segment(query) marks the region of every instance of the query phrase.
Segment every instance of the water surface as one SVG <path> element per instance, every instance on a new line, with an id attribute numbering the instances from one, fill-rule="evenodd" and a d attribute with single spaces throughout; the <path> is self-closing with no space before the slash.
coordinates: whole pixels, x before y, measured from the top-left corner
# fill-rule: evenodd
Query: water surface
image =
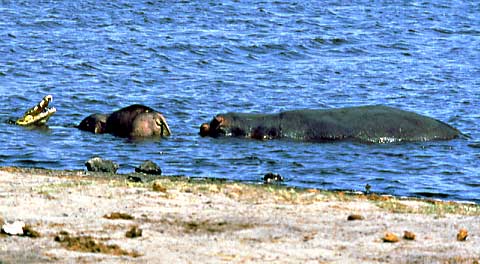
<path id="1" fill-rule="evenodd" d="M 472 201 L 480 202 L 480 131 L 477 123 L 480 116 L 480 5 L 474 1 L 355 1 L 277 1 L 0 1 L 0 90 L 3 96 L 0 105 L 0 166 L 34 166 L 55 169 L 84 169 L 84 161 L 95 155 L 118 162 L 122 172 L 128 172 L 148 158 L 160 165 L 165 174 L 181 174 L 197 177 L 218 177 L 259 183 L 266 172 L 279 173 L 285 177 L 286 185 L 329 189 L 362 190 L 368 182 L 373 191 L 401 195 Z M 437 118 L 458 128 L 472 139 L 401 144 L 369 145 L 347 142 L 319 144 L 277 140 L 269 141 L 199 138 L 198 126 L 218 113 L 233 111 L 270 113 L 300 108 L 332 108 L 367 104 L 385 104 Z M 131 141 L 107 135 L 95 135 L 77 130 L 73 126 L 92 113 L 106 113 L 134 103 L 145 104 L 164 113 L 174 134 L 166 140 Z M 58 112 L 49 120 L 49 129 L 31 129 L 9 125 L 6 121 L 17 117 L 47 94 L 52 94 Z"/>

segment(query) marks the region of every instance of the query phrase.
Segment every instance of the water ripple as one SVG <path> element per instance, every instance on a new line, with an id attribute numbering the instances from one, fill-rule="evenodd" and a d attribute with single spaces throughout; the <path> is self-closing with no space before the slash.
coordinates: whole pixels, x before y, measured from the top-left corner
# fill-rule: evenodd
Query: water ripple
<path id="1" fill-rule="evenodd" d="M 479 129 L 480 103 L 478 55 L 480 50 L 478 5 L 471 1 L 376 2 L 316 1 L 231 1 L 217 2 L 195 1 L 125 1 L 117 2 L 79 1 L 4 2 L 0 10 L 0 35 L 6 40 L 0 43 L 0 89 L 3 94 L 0 110 L 1 144 L 0 165 L 38 166 L 52 168 L 82 169 L 87 158 L 98 155 L 121 163 L 120 172 L 128 172 L 147 158 L 158 162 L 166 174 L 183 174 L 196 177 L 214 177 L 259 182 L 265 172 L 281 173 L 286 179 L 285 185 L 361 191 L 368 182 L 375 192 L 392 194 L 478 201 Z M 257 113 L 306 108 L 330 108 L 365 104 L 385 104 L 431 116 L 457 127 L 472 139 L 381 146 L 356 144 L 352 142 L 333 144 L 313 144 L 291 141 L 264 141 L 199 138 L 198 126 L 218 113 L 233 111 Z M 174 134 L 168 139 L 156 141 L 127 141 L 108 135 L 93 135 L 73 128 L 82 118 L 92 113 L 108 113 L 133 103 L 141 103 L 158 109 L 166 115 Z M 50 129 L 30 129 L 14 126 L 6 121 L 16 119 L 46 94 L 52 94 L 57 112 L 49 121 Z"/>

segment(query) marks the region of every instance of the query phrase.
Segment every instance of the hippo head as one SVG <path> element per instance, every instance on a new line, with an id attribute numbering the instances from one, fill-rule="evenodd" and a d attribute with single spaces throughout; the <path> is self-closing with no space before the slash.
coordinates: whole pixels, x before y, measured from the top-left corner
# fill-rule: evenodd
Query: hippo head
<path id="1" fill-rule="evenodd" d="M 15 124 L 23 126 L 40 125 L 45 125 L 49 118 L 56 112 L 56 108 L 49 108 L 48 105 L 53 99 L 52 95 L 47 95 L 36 105 L 32 108 L 28 109 L 22 117 L 15 121 Z"/>
<path id="2" fill-rule="evenodd" d="M 108 117 L 108 115 L 104 114 L 92 114 L 81 121 L 77 128 L 81 130 L 88 131 L 97 134 L 105 133 L 106 126 L 106 122 Z"/>
<path id="3" fill-rule="evenodd" d="M 228 124 L 228 122 L 226 118 L 225 118 L 221 115 L 216 115 L 218 116 L 214 117 L 210 123 L 203 123 L 200 127 L 200 133 L 199 133 L 202 137 L 209 136 L 214 137 L 223 136 L 227 134 L 226 128 Z"/>
<path id="4" fill-rule="evenodd" d="M 102 133 L 109 133 L 121 137 L 130 137 L 134 138 L 138 137 L 169 136 L 171 135 L 171 131 L 163 115 L 153 109 L 139 104 L 135 104 L 121 109 L 109 114 L 93 114 L 83 119 L 77 127 L 81 130 L 92 132 L 97 134 Z"/>
<path id="5" fill-rule="evenodd" d="M 132 123 L 131 129 L 132 129 L 129 135 L 131 137 L 143 137 L 158 136 L 162 136 L 162 137 L 171 135 L 171 131 L 164 116 L 160 113 L 155 111 L 145 111 L 147 112 L 137 114 Z"/>

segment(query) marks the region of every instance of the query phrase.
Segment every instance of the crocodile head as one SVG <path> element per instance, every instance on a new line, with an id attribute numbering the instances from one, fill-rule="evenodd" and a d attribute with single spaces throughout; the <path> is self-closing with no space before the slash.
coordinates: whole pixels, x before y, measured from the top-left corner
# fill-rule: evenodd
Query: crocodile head
<path id="1" fill-rule="evenodd" d="M 48 120 L 56 111 L 55 107 L 49 108 L 48 105 L 52 100 L 53 97 L 51 95 L 47 95 L 36 105 L 26 111 L 24 115 L 15 122 L 18 125 L 24 126 L 41 125 L 45 125 Z"/>

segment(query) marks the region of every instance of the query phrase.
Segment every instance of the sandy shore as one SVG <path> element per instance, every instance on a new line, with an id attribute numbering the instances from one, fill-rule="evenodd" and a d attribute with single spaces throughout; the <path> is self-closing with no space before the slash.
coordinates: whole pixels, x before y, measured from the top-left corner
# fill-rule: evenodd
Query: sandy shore
<path id="1" fill-rule="evenodd" d="M 302 190 L 266 185 L 247 185 L 238 183 L 170 177 L 161 177 L 153 182 L 135 183 L 126 180 L 127 175 L 115 175 L 77 171 L 64 171 L 3 167 L 0 171 L 0 222 L 24 221 L 29 226 L 30 236 L 18 236 L 0 235 L 0 263 L 296 263 L 478 263 L 480 259 L 480 206 L 447 202 L 442 202 L 312 190 Z M 394 243 L 384 242 L 383 238 L 387 232 L 395 233 L 399 241 Z M 457 241 L 457 234 L 462 227 L 469 232 L 466 241 Z M 415 233 L 415 240 L 403 239 L 404 231 Z M 360 214 L 364 220 L 346 220 L 351 214 Z M 36 231 L 41 237 L 32 236 Z"/>

